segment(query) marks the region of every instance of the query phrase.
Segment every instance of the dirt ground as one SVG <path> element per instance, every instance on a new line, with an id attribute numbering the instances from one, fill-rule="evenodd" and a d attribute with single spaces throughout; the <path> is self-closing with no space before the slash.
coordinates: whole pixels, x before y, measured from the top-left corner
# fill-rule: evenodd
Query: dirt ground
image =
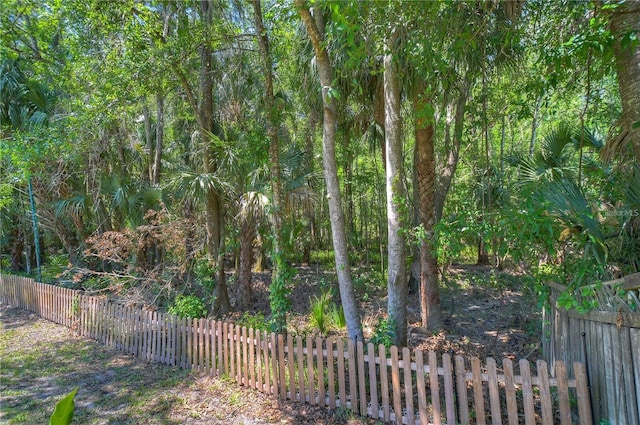
<path id="1" fill-rule="evenodd" d="M 441 285 L 441 304 L 446 330 L 435 334 L 426 333 L 420 327 L 420 311 L 418 293 L 410 292 L 408 298 L 409 346 L 426 352 L 433 351 L 468 357 L 479 357 L 482 361 L 489 357 L 519 359 L 523 358 L 536 359 L 540 357 L 541 311 L 537 304 L 537 300 L 522 275 L 510 272 L 497 273 L 488 267 L 476 266 L 451 266 L 448 272 L 446 282 Z M 318 333 L 309 326 L 309 314 L 310 300 L 329 287 L 333 288 L 334 294 L 338 293 L 337 282 L 334 274 L 311 267 L 299 267 L 296 287 L 292 294 L 292 311 L 289 321 L 290 329 L 298 333 Z M 359 274 L 369 278 L 368 274 L 355 268 L 356 294 L 362 315 L 365 338 L 371 338 L 379 319 L 386 317 L 386 282 L 378 282 L 377 288 L 359 286 L 357 282 Z M 255 304 L 255 311 L 269 315 L 268 287 L 270 279 L 269 273 L 255 273 L 253 283 Z M 334 330 L 329 334 L 336 335 L 347 334 L 343 331 Z"/>
<path id="2" fill-rule="evenodd" d="M 146 362 L 104 346 L 94 341 L 76 336 L 73 331 L 39 318 L 34 314 L 0 304 L 0 424 L 46 424 L 57 402 L 74 388 L 79 387 L 73 424 L 165 424 L 218 425 L 309 424 L 313 425 L 375 423 L 354 418 L 344 411 L 331 412 L 326 409 L 290 402 L 282 402 L 270 396 L 243 388 L 222 378 L 213 378 L 162 365 Z"/>

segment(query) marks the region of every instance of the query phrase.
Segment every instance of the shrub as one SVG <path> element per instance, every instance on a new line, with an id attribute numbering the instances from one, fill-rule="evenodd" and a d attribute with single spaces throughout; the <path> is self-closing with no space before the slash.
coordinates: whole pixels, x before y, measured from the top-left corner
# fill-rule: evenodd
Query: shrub
<path id="1" fill-rule="evenodd" d="M 169 313 L 174 314 L 182 318 L 186 317 L 191 318 L 201 318 L 207 316 L 207 309 L 203 300 L 193 295 L 178 295 L 175 299 L 173 303 L 169 308 Z"/>
<path id="2" fill-rule="evenodd" d="M 370 342 L 377 346 L 381 344 L 385 346 L 388 350 L 393 344 L 395 337 L 395 332 L 394 327 L 392 321 L 387 318 L 380 318 L 375 326 L 373 335 L 370 340 Z"/>
<path id="3" fill-rule="evenodd" d="M 270 331 L 269 322 L 262 313 L 252 314 L 248 312 L 244 312 L 243 314 L 236 322 L 238 325 L 246 327 L 249 329 L 252 329 L 262 331 Z"/>

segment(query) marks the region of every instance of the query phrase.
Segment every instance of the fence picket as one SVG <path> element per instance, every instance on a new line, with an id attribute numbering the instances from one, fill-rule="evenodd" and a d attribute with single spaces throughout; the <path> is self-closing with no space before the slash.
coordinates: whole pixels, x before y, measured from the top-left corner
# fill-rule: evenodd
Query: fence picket
<path id="1" fill-rule="evenodd" d="M 353 339 L 348 339 L 347 344 L 348 363 L 349 395 L 349 399 L 351 403 L 351 410 L 356 414 L 360 413 L 358 406 L 357 383 L 356 355 L 355 350 L 355 345 Z"/>
<path id="2" fill-rule="evenodd" d="M 411 356 L 409 348 L 405 347 L 402 350 L 402 366 L 404 373 L 405 399 L 406 414 L 407 420 L 408 425 L 412 425 L 415 424 L 413 397 L 414 392 L 413 387 L 413 383 L 411 367 Z"/>
<path id="3" fill-rule="evenodd" d="M 263 357 L 262 344 L 261 332 L 256 330 L 256 356 L 257 372 L 256 370 L 257 376 L 257 387 L 259 391 L 264 392 L 263 381 L 263 372 L 262 361 Z"/>
<path id="4" fill-rule="evenodd" d="M 316 339 L 316 350 L 317 354 L 316 358 L 317 372 L 318 370 L 317 377 L 318 398 L 319 404 L 322 408 L 326 405 L 325 392 L 325 388 L 324 375 L 323 371 L 325 370 L 323 361 L 324 357 L 323 352 L 323 343 L 322 338 L 318 337 Z"/>
<path id="5" fill-rule="evenodd" d="M 271 374 L 273 382 L 271 387 L 272 391 L 271 394 L 278 397 L 278 388 L 279 390 L 277 363 L 276 340 L 276 335 L 272 332 L 270 335 L 270 350 L 271 370 Z"/>
<path id="6" fill-rule="evenodd" d="M 327 358 L 327 368 L 328 390 L 329 406 L 332 410 L 336 408 L 336 390 L 335 386 L 334 353 L 333 349 L 334 343 L 334 338 L 330 338 L 326 340 Z"/>
<path id="7" fill-rule="evenodd" d="M 466 376 L 467 372 L 465 368 L 464 358 L 461 356 L 455 356 L 454 360 L 455 364 L 458 405 L 459 409 L 458 413 L 459 415 L 459 419 L 462 424 L 466 424 L 470 422 L 469 411 L 467 384 Z"/>
<path id="8" fill-rule="evenodd" d="M 507 409 L 508 421 L 509 425 L 518 425 L 518 413 L 516 395 L 516 390 L 513 369 L 513 362 L 507 358 L 503 358 L 503 366 L 505 378 L 505 394 Z"/>
<path id="9" fill-rule="evenodd" d="M 262 336 L 262 347 L 263 367 L 264 389 L 263 389 L 265 393 L 270 394 L 272 389 L 270 388 L 271 384 L 269 354 L 268 335 L 266 331 L 263 331 Z"/>
<path id="10" fill-rule="evenodd" d="M 314 376 L 313 353 L 313 341 L 311 336 L 307 336 L 306 341 L 306 354 L 307 376 L 307 389 L 309 397 L 308 402 L 312 405 L 316 405 L 315 392 Z"/>
<path id="11" fill-rule="evenodd" d="M 395 423 L 402 423 L 402 410 L 399 367 L 398 349 L 395 345 L 390 348 L 391 368 L 392 396 L 393 398 L 393 410 L 395 417 Z"/>
<path id="12" fill-rule="evenodd" d="M 476 421 L 477 425 L 485 425 L 486 423 L 482 378 L 482 373 L 481 368 L 480 361 L 477 357 L 471 358 L 471 367 L 473 379 L 474 407 L 475 405 Z"/>
<path id="13" fill-rule="evenodd" d="M 487 358 L 486 362 L 488 378 L 489 397 L 490 403 L 491 419 L 492 425 L 502 425 L 501 409 L 500 404 L 500 399 L 498 387 L 497 368 L 495 358 Z"/>
<path id="14" fill-rule="evenodd" d="M 548 370 L 546 362 L 542 360 L 537 360 L 537 371 L 540 382 L 539 388 L 540 392 L 541 405 L 542 421 L 543 425 L 553 425 L 553 417 L 551 399 L 548 376 Z"/>
<path id="15" fill-rule="evenodd" d="M 301 336 L 296 336 L 296 348 L 297 370 L 297 374 L 299 383 L 298 387 L 299 393 L 298 401 L 305 402 L 306 398 L 305 394 L 306 390 L 304 368 L 304 356 L 303 349 L 304 351 L 303 342 Z"/>
<path id="16" fill-rule="evenodd" d="M 344 362 L 345 358 L 344 353 L 344 344 L 342 339 L 337 339 L 337 360 L 338 372 L 339 394 L 339 406 L 343 408 L 347 408 L 346 389 L 346 383 L 345 366 Z"/>
<path id="17" fill-rule="evenodd" d="M 383 344 L 379 344 L 378 349 L 380 361 L 380 371 L 381 393 L 383 416 L 383 421 L 390 421 L 390 405 L 388 379 L 388 368 L 386 354 L 386 349 Z"/>
<path id="18" fill-rule="evenodd" d="M 560 413 L 560 421 L 561 425 L 571 425 L 572 421 L 569 400 L 569 392 L 567 378 L 567 371 L 564 362 L 557 361 L 555 364 L 555 374 L 558 385 L 557 384 L 558 390 L 557 394 Z"/>
<path id="19" fill-rule="evenodd" d="M 416 381 L 418 400 L 419 422 L 421 425 L 425 425 L 429 424 L 427 409 L 426 386 L 424 370 L 424 363 L 423 352 L 420 350 L 415 350 L 416 374 Z"/>
<path id="20" fill-rule="evenodd" d="M 371 405 L 371 416 L 375 419 L 379 419 L 379 407 L 378 403 L 377 382 L 376 363 L 375 358 L 376 356 L 374 344 L 368 343 L 368 354 L 369 380 L 370 395 Z"/>
<path id="21" fill-rule="evenodd" d="M 246 326 L 242 326 L 242 339 L 243 361 L 243 373 L 244 371 L 243 380 L 243 385 L 250 387 L 249 379 L 249 375 L 250 363 L 248 355 L 249 346 L 248 339 L 248 335 Z"/>
<path id="22" fill-rule="evenodd" d="M 442 359 L 444 375 L 444 386 L 445 408 L 447 419 L 447 423 L 453 424 L 457 423 L 456 418 L 454 395 L 455 394 L 453 380 L 453 369 L 450 355 L 446 353 L 442 355 Z"/>
<path id="23" fill-rule="evenodd" d="M 533 395 L 532 384 L 531 379 L 529 362 L 522 358 L 519 362 L 520 372 L 522 379 L 522 394 L 524 407 L 525 419 L 525 425 L 535 425 L 535 415 Z"/>
<path id="24" fill-rule="evenodd" d="M 237 379 L 236 377 L 236 381 L 240 386 L 243 383 L 244 371 L 242 367 L 243 363 L 242 350 L 242 337 L 241 332 L 242 328 L 240 325 L 236 325 L 235 331 L 236 347 L 236 369 L 237 369 L 236 373 Z"/>
<path id="25" fill-rule="evenodd" d="M 356 346 L 357 371 L 358 377 L 358 391 L 360 399 L 359 403 L 362 414 L 367 415 L 367 392 L 365 379 L 364 356 L 364 345 L 362 341 L 357 341 Z"/>
<path id="26" fill-rule="evenodd" d="M 429 363 L 428 367 L 429 371 L 429 376 L 431 400 L 433 415 L 433 421 L 434 425 L 441 425 L 441 418 L 442 414 L 441 409 L 439 389 L 438 366 L 436 352 L 430 351 L 428 355 Z"/>
<path id="27" fill-rule="evenodd" d="M 287 336 L 287 364 L 289 376 L 289 399 L 294 400 L 296 399 L 295 358 L 294 351 L 293 338 L 290 332 Z"/>
<path id="28" fill-rule="evenodd" d="M 589 383 L 586 368 L 583 363 L 574 362 L 573 367 L 576 380 L 576 388 L 578 408 L 580 421 L 580 425 L 590 425 L 593 423 L 592 412 L 590 402 Z"/>
<path id="29" fill-rule="evenodd" d="M 286 399 L 287 391 L 286 368 L 285 365 L 285 351 L 284 336 L 280 334 L 281 335 L 277 335 L 277 342 L 278 364 L 278 372 L 280 387 L 280 399 Z"/>
<path id="30" fill-rule="evenodd" d="M 222 375 L 226 373 L 224 369 L 224 357 L 223 352 L 224 347 L 223 338 L 223 329 L 222 322 L 218 321 L 216 323 L 216 330 L 217 350 L 218 356 L 217 360 L 216 373 L 217 376 Z"/>

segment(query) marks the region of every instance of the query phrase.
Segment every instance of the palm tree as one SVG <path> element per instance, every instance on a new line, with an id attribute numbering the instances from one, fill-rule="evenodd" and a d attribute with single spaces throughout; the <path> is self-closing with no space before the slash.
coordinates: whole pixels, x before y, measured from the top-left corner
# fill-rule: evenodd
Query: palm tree
<path id="1" fill-rule="evenodd" d="M 0 136 L 7 140 L 19 133 L 27 133 L 47 124 L 55 103 L 55 94 L 37 82 L 26 77 L 20 68 L 17 59 L 4 58 L 0 64 Z M 25 170 L 29 197 L 34 236 L 35 253 L 39 280 L 41 275 L 40 264 L 41 259 L 40 250 L 40 240 L 32 181 L 31 169 Z M 26 157 L 22 159 L 30 169 L 36 159 Z M 21 151 L 20 155 L 29 155 Z M 16 241 L 17 245 L 21 243 Z"/>

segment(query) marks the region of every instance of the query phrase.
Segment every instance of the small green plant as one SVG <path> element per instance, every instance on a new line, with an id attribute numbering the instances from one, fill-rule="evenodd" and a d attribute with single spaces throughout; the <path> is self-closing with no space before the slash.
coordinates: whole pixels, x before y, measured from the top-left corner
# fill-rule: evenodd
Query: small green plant
<path id="1" fill-rule="evenodd" d="M 191 318 L 201 318 L 206 316 L 207 310 L 203 300 L 193 295 L 178 295 L 175 299 L 173 303 L 169 308 L 169 313 L 174 314 L 182 318 L 184 317 Z"/>
<path id="2" fill-rule="evenodd" d="M 208 259 L 197 259 L 194 269 L 194 273 L 198 282 L 205 288 L 211 291 L 215 288 L 215 281 L 214 277 L 216 273 L 215 269 L 210 265 Z"/>
<path id="3" fill-rule="evenodd" d="M 325 334 L 328 327 L 329 317 L 327 313 L 330 301 L 331 301 L 331 291 L 324 291 L 319 297 L 315 295 L 312 301 L 310 298 L 310 319 L 311 323 L 321 334 Z"/>
<path id="4" fill-rule="evenodd" d="M 262 313 L 258 313 L 252 314 L 248 312 L 244 312 L 242 316 L 236 321 L 237 324 L 251 329 L 263 331 L 269 331 L 269 322 Z"/>
<path id="5" fill-rule="evenodd" d="M 343 306 L 339 306 L 334 303 L 332 303 L 330 310 L 330 315 L 331 321 L 337 328 L 342 329 L 346 327 L 346 320 L 344 312 Z"/>
<path id="6" fill-rule="evenodd" d="M 74 402 L 74 398 L 77 392 L 78 388 L 75 388 L 56 404 L 54 411 L 49 420 L 49 425 L 67 425 L 71 423 L 73 418 L 75 404 Z"/>
<path id="7" fill-rule="evenodd" d="M 394 327 L 392 321 L 387 318 L 380 318 L 375 326 L 373 335 L 370 340 L 370 342 L 377 346 L 381 344 L 385 346 L 388 350 L 393 344 L 395 337 L 395 332 Z"/>

